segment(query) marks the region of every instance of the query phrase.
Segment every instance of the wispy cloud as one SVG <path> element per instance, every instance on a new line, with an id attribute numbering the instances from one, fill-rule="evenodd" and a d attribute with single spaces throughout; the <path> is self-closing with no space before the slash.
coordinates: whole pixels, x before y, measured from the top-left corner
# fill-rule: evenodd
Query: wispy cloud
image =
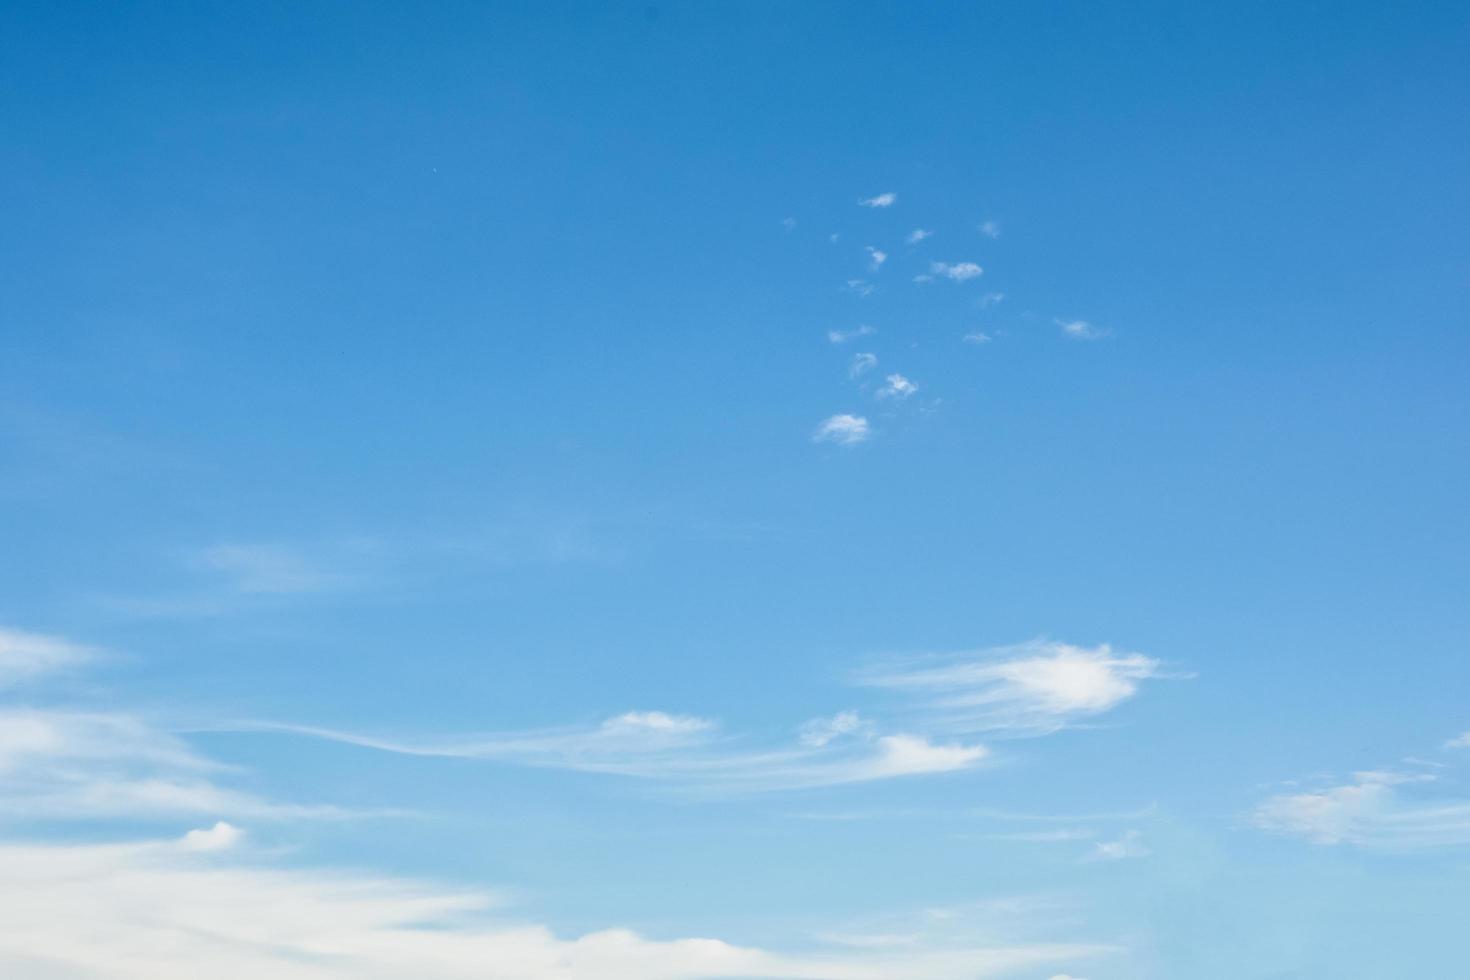
<path id="1" fill-rule="evenodd" d="M 1054 321 L 1061 329 L 1063 334 L 1071 339 L 1082 340 L 1096 340 L 1105 338 L 1110 335 L 1111 331 L 1096 326 L 1088 321 L 1079 319 L 1067 320 L 1058 318 Z"/>
<path id="2" fill-rule="evenodd" d="M 933 230 L 919 229 L 914 229 L 907 237 L 905 242 L 909 245 L 917 245 L 934 234 Z"/>
<path id="3" fill-rule="evenodd" d="M 95 648 L 74 643 L 58 637 L 4 628 L 0 628 L 0 689 L 35 679 L 43 675 L 85 664 L 98 656 Z"/>
<path id="4" fill-rule="evenodd" d="M 853 355 L 849 365 L 849 377 L 856 378 L 875 368 L 878 363 L 878 358 L 873 353 L 861 352 Z"/>
<path id="5" fill-rule="evenodd" d="M 846 281 L 844 289 L 862 298 L 869 296 L 876 290 L 876 286 L 864 279 L 858 278 L 853 278 Z"/>
<path id="6" fill-rule="evenodd" d="M 189 560 L 193 567 L 225 576 L 231 588 L 241 593 L 260 595 L 288 595 L 318 592 L 343 584 L 344 576 L 324 570 L 298 550 L 281 545 L 228 543 L 215 545 L 201 550 Z"/>
<path id="7" fill-rule="evenodd" d="M 885 192 L 870 198 L 862 199 L 857 202 L 861 206 L 871 208 L 887 208 L 893 205 L 897 200 L 897 194 L 893 192 Z"/>
<path id="8" fill-rule="evenodd" d="M 918 386 L 899 373 L 888 374 L 885 380 L 885 385 L 877 391 L 876 396 L 881 399 L 891 398 L 898 400 L 907 399 L 918 391 Z"/>
<path id="9" fill-rule="evenodd" d="M 1470 748 L 1470 732 L 1467 732 L 1449 740 L 1445 743 L 1445 747 L 1451 749 Z"/>
<path id="10" fill-rule="evenodd" d="M 842 344 L 857 338 L 875 334 L 877 329 L 865 324 L 849 330 L 843 330 L 835 329 L 829 330 L 827 336 L 829 341 L 834 344 Z"/>
<path id="11" fill-rule="evenodd" d="M 1114 840 L 1098 842 L 1088 854 L 1086 859 L 1097 861 L 1118 861 L 1148 856 L 1152 852 L 1141 842 L 1141 835 L 1138 831 L 1130 830 Z"/>
<path id="12" fill-rule="evenodd" d="M 1355 772 L 1349 782 L 1312 791 L 1277 795 L 1264 800 L 1252 813 L 1252 822 L 1263 831 L 1302 838 L 1320 845 L 1352 845 L 1371 849 L 1409 850 L 1470 845 L 1470 800 L 1446 797 L 1427 791 L 1438 780 L 1434 775 L 1385 771 Z"/>
<path id="13" fill-rule="evenodd" d="M 0 916 L 7 925 L 0 949 L 0 973 L 4 976 L 192 980 L 206 963 L 210 976 L 283 980 L 396 980 L 407 975 L 432 980 L 689 980 L 693 978 L 767 980 L 966 980 L 1056 967 L 1112 952 L 1112 946 L 1065 942 L 998 943 L 970 934 L 886 948 L 811 947 L 785 953 L 708 938 L 654 940 L 620 928 L 563 939 L 546 927 L 506 918 L 507 898 L 491 890 L 458 888 L 384 875 L 314 867 L 279 867 L 260 855 L 191 848 L 165 839 L 97 845 L 0 844 Z"/>
<path id="14" fill-rule="evenodd" d="M 957 282 L 964 282 L 983 275 L 983 269 L 976 263 L 967 261 L 954 263 L 934 262 L 930 264 L 930 273 L 934 276 L 948 279 Z"/>
<path id="15" fill-rule="evenodd" d="M 979 225 L 978 229 L 980 233 L 986 237 L 993 239 L 998 239 L 1001 234 L 1001 226 L 997 221 L 991 220 L 987 220 Z"/>
<path id="16" fill-rule="evenodd" d="M 963 335 L 962 340 L 967 343 L 979 345 L 990 343 L 993 338 L 988 334 L 982 331 L 974 331 Z"/>
<path id="17" fill-rule="evenodd" d="M 871 270 L 875 271 L 879 271 L 888 258 L 888 254 L 875 247 L 871 246 L 867 246 L 865 250 L 869 257 Z"/>
<path id="18" fill-rule="evenodd" d="M 812 437 L 815 442 L 831 442 L 841 445 L 854 445 L 870 438 L 870 427 L 866 418 L 849 414 L 836 414 L 823 421 L 817 428 Z"/>
<path id="19" fill-rule="evenodd" d="M 1020 645 L 945 656 L 902 659 L 859 672 L 858 683 L 920 695 L 934 723 L 953 731 L 1005 730 L 1020 733 L 1045 733 L 1108 711 L 1135 695 L 1141 682 L 1160 675 L 1159 661 L 1141 654 L 1117 651 L 1105 644 L 1091 648 L 1040 640 Z"/>
<path id="20" fill-rule="evenodd" d="M 999 304 L 1004 301 L 1005 295 L 1003 292 L 993 291 L 984 294 L 975 301 L 975 305 L 981 309 L 987 309 Z"/>

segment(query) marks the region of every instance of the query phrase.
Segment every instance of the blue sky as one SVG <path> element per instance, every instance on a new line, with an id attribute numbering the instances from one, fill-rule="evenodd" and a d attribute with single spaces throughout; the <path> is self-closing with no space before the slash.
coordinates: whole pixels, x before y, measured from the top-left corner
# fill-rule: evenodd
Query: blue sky
<path id="1" fill-rule="evenodd" d="M 1470 901 L 1469 524 L 1470 14 L 1463 4 L 883 4 L 109 5 L 12 3 L 0 14 L 0 973 L 24 977 L 281 978 L 1056 980 L 1441 977 L 1463 971 L 1462 914 Z"/>

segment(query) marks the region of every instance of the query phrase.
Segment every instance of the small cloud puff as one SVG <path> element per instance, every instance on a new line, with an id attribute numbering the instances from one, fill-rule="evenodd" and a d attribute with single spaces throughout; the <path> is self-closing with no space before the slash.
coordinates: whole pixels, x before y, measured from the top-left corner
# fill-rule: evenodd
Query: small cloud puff
<path id="1" fill-rule="evenodd" d="M 930 267 L 930 272 L 935 276 L 946 278 L 956 282 L 964 282 L 982 275 L 984 270 L 978 264 L 971 262 L 948 263 L 942 262 L 933 262 Z"/>
<path id="2" fill-rule="evenodd" d="M 992 239 L 998 239 L 1001 233 L 1001 229 L 999 223 L 993 220 L 987 220 L 980 225 L 978 230 L 983 235 Z"/>
<path id="3" fill-rule="evenodd" d="M 849 377 L 856 378 L 877 366 L 878 358 L 873 353 L 861 352 L 853 355 L 849 368 Z"/>
<path id="4" fill-rule="evenodd" d="M 906 237 L 906 243 L 910 245 L 916 245 L 935 234 L 932 230 L 916 229 Z"/>
<path id="5" fill-rule="evenodd" d="M 877 398 L 889 398 L 906 399 L 918 391 L 917 386 L 901 374 L 895 373 L 887 376 L 885 386 L 877 392 Z"/>
<path id="6" fill-rule="evenodd" d="M 888 257 L 886 253 L 872 246 L 867 246 L 866 251 L 870 257 L 871 267 L 872 271 L 878 271 L 884 263 Z"/>
<path id="7" fill-rule="evenodd" d="M 977 300 L 975 305 L 981 309 L 987 309 L 1000 303 L 1004 300 L 1005 294 L 1001 292 L 988 292 L 982 296 Z"/>
<path id="8" fill-rule="evenodd" d="M 886 192 L 870 198 L 858 200 L 860 206 L 872 208 L 886 208 L 891 206 L 897 201 L 897 195 L 893 192 Z"/>
<path id="9" fill-rule="evenodd" d="M 181 847 L 185 850 L 196 852 L 216 852 L 231 849 L 244 837 L 244 831 L 224 821 L 219 821 L 211 828 L 190 830 L 179 841 Z"/>
<path id="10" fill-rule="evenodd" d="M 862 442 L 869 438 L 870 428 L 866 418 L 849 414 L 838 414 L 830 417 L 821 423 L 813 435 L 813 442 L 831 442 L 841 445 L 854 445 Z"/>
<path id="11" fill-rule="evenodd" d="M 844 331 L 835 329 L 829 330 L 827 336 L 829 341 L 834 344 L 842 344 L 859 337 L 870 336 L 877 332 L 876 328 L 865 324 L 852 329 Z"/>
<path id="12" fill-rule="evenodd" d="M 1085 320 L 1077 319 L 1068 321 L 1057 317 L 1054 322 L 1060 327 L 1064 335 L 1072 339 L 1083 340 L 1097 340 L 1109 336 L 1110 331 L 1096 326 Z"/>

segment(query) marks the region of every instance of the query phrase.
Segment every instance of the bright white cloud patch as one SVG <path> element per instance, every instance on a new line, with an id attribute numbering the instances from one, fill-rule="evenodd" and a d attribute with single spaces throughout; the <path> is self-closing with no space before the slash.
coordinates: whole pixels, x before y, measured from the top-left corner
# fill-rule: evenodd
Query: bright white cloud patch
<path id="1" fill-rule="evenodd" d="M 1054 731 L 1075 720 L 1106 712 L 1135 695 L 1141 681 L 1158 675 L 1159 662 L 1142 654 L 1117 652 L 1106 644 L 1091 649 L 1047 641 L 953 656 L 905 661 L 862 672 L 858 680 L 868 685 L 924 695 L 937 723 L 956 730 L 1008 729 L 1035 732 Z"/>
<path id="2" fill-rule="evenodd" d="M 1256 827 L 1272 833 L 1300 837 L 1321 845 L 1349 845 L 1388 850 L 1406 850 L 1470 845 L 1470 800 L 1443 797 L 1424 791 L 1437 780 L 1431 775 L 1376 771 L 1355 772 L 1351 782 L 1314 791 L 1274 795 L 1261 803 L 1251 816 Z"/>
<path id="3" fill-rule="evenodd" d="M 918 389 L 916 385 L 901 374 L 893 373 L 886 377 L 884 387 L 877 392 L 877 398 L 890 398 L 900 400 L 906 399 L 916 393 Z"/>
<path id="4" fill-rule="evenodd" d="M 56 637 L 16 630 L 0 628 L 0 688 L 11 686 L 62 669 L 81 665 L 95 658 L 96 651 L 92 648 L 76 644 Z"/>
<path id="5" fill-rule="evenodd" d="M 656 940 L 619 928 L 563 939 L 545 927 L 508 918 L 501 898 L 489 892 L 447 888 L 391 877 L 313 868 L 291 869 L 220 863 L 213 853 L 183 850 L 168 842 L 105 845 L 0 845 L 0 920 L 0 976 L 44 980 L 192 980 L 204 974 L 217 980 L 401 980 L 716 980 L 720 978 L 815 980 L 972 980 L 1058 966 L 1109 951 L 1106 947 L 1062 943 L 921 945 L 889 950 L 776 952 L 707 938 Z"/>
<path id="6" fill-rule="evenodd" d="M 1087 321 L 1079 319 L 1069 320 L 1057 319 L 1053 321 L 1061 328 L 1063 334 L 1071 339 L 1084 340 L 1095 340 L 1104 338 L 1109 335 L 1109 331 L 1098 327 Z"/>
<path id="7" fill-rule="evenodd" d="M 906 243 L 910 245 L 917 245 L 934 234 L 933 230 L 919 229 L 915 229 L 906 237 Z"/>
<path id="8" fill-rule="evenodd" d="M 878 359 L 875 354 L 862 352 L 854 354 L 849 365 L 849 377 L 857 378 L 876 367 L 878 363 Z"/>
<path id="9" fill-rule="evenodd" d="M 956 282 L 964 282 L 983 275 L 983 270 L 978 264 L 971 262 L 961 262 L 955 263 L 935 262 L 930 264 L 930 273 L 934 276 L 949 279 Z"/>
<path id="10" fill-rule="evenodd" d="M 236 846 L 243 837 L 243 831 L 224 821 L 218 821 L 211 828 L 191 830 L 185 834 L 180 843 L 185 850 L 200 852 L 214 852 L 228 850 Z"/>
<path id="11" fill-rule="evenodd" d="M 832 442 L 841 445 L 853 445 L 864 441 L 870 437 L 870 427 L 866 418 L 849 414 L 837 414 L 828 418 L 821 423 L 813 435 L 813 440 L 819 442 Z"/>
<path id="12" fill-rule="evenodd" d="M 886 253 L 872 246 L 867 246 L 866 251 L 869 257 L 870 263 L 870 268 L 874 271 L 878 271 L 886 261 L 888 257 Z"/>
<path id="13" fill-rule="evenodd" d="M 887 208 L 896 203 L 897 198 L 897 194 L 893 192 L 885 192 L 870 198 L 862 199 L 857 202 L 860 206 L 872 208 Z"/>

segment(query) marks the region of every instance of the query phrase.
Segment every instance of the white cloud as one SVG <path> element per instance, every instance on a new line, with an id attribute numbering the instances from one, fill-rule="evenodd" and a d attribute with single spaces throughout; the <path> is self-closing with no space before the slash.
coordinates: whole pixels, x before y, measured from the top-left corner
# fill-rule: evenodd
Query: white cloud
<path id="1" fill-rule="evenodd" d="M 845 284 L 846 289 L 860 297 L 866 297 L 870 295 L 875 291 L 876 287 L 864 279 L 858 278 L 847 280 Z"/>
<path id="2" fill-rule="evenodd" d="M 917 386 L 901 374 L 894 373 L 888 375 L 885 380 L 887 384 L 876 393 L 877 398 L 895 398 L 901 400 L 906 399 L 918 391 Z"/>
<path id="3" fill-rule="evenodd" d="M 878 358 L 873 353 L 860 352 L 853 355 L 849 367 L 849 377 L 856 378 L 875 368 L 878 363 Z"/>
<path id="4" fill-rule="evenodd" d="M 932 262 L 929 271 L 935 276 L 946 278 L 956 282 L 964 282 L 982 275 L 984 270 L 977 264 L 970 262 L 947 263 L 943 262 Z"/>
<path id="5" fill-rule="evenodd" d="M 0 921 L 0 975 L 45 980 L 193 980 L 202 967 L 216 980 L 397 980 L 408 975 L 429 980 L 775 980 L 973 980 L 1067 963 L 1111 952 L 1111 947 L 1065 943 L 993 944 L 968 938 L 939 945 L 911 944 L 890 949 L 774 951 L 707 938 L 651 939 L 625 929 L 605 929 L 569 939 L 510 917 L 503 898 L 490 891 L 446 887 L 389 876 L 315 868 L 286 868 L 222 859 L 215 853 L 184 850 L 166 841 L 98 845 L 0 844 Z"/>
<path id="6" fill-rule="evenodd" d="M 1445 747 L 1451 749 L 1466 748 L 1470 748 L 1470 732 L 1467 732 L 1457 737 L 1453 738 L 1446 742 Z"/>
<path id="7" fill-rule="evenodd" d="M 906 237 L 906 243 L 910 245 L 917 245 L 934 234 L 933 230 L 915 229 Z"/>
<path id="8" fill-rule="evenodd" d="M 217 784 L 225 768 L 195 753 L 183 741 L 135 717 L 121 714 L 29 709 L 0 709 L 0 809 L 13 814 L 71 820 L 120 817 L 154 817 L 179 814 L 251 816 L 266 819 L 341 817 L 349 815 L 337 808 L 279 804 Z"/>
<path id="9" fill-rule="evenodd" d="M 886 253 L 872 246 L 868 246 L 865 248 L 870 260 L 870 266 L 873 271 L 879 271 L 888 257 Z"/>
<path id="10" fill-rule="evenodd" d="M 180 843 L 185 850 L 200 852 L 217 852 L 234 848 L 244 836 L 244 832 L 225 821 L 218 821 L 211 828 L 191 830 L 185 834 Z"/>
<path id="11" fill-rule="evenodd" d="M 835 329 L 829 330 L 827 336 L 829 341 L 834 344 L 842 344 L 854 339 L 875 334 L 877 330 L 872 326 L 864 324 L 853 329 L 844 331 Z"/>
<path id="12" fill-rule="evenodd" d="M 990 343 L 993 338 L 982 331 L 974 331 L 967 334 L 962 338 L 964 342 L 974 344 L 983 344 Z"/>
<path id="13" fill-rule="evenodd" d="M 993 220 L 987 220 L 980 225 L 978 229 L 981 234 L 992 239 L 998 239 L 1001 234 L 1001 228 L 999 223 Z"/>
<path id="14" fill-rule="evenodd" d="M 869 423 L 864 417 L 848 414 L 836 414 L 823 421 L 812 436 L 814 442 L 832 442 L 842 445 L 853 445 L 864 441 L 870 437 Z"/>
<path id="15" fill-rule="evenodd" d="M 601 725 L 604 732 L 615 734 L 653 734 L 663 736 L 689 735 L 711 730 L 717 726 L 711 720 L 691 716 L 673 715 L 658 711 L 631 711 L 607 720 Z"/>
<path id="16" fill-rule="evenodd" d="M 1251 820 L 1260 829 L 1277 834 L 1300 837 L 1321 845 L 1345 844 L 1387 850 L 1403 850 L 1470 845 L 1470 800 L 1406 794 L 1402 788 L 1411 784 L 1428 784 L 1436 781 L 1433 775 L 1372 771 L 1354 773 L 1351 782 L 1311 792 L 1275 795 L 1257 805 Z"/>
<path id="17" fill-rule="evenodd" d="M 1054 731 L 1078 719 L 1106 712 L 1136 694 L 1139 682 L 1159 675 L 1159 661 L 1136 653 L 1116 652 L 1106 644 L 1091 649 L 1049 641 L 1034 641 L 1027 644 L 939 658 L 903 661 L 859 673 L 861 684 L 922 694 L 936 721 L 953 730 L 976 731 L 993 729 L 1038 732 Z"/>
<path id="18" fill-rule="evenodd" d="M 1064 335 L 1072 339 L 1085 340 L 1097 340 L 1109 336 L 1110 331 L 1096 326 L 1087 321 L 1079 319 L 1067 320 L 1057 318 L 1054 322 L 1060 327 Z"/>
<path id="19" fill-rule="evenodd" d="M 897 194 L 893 192 L 885 192 L 870 198 L 859 200 L 858 205 L 871 208 L 886 208 L 892 206 L 897 201 Z"/>
<path id="20" fill-rule="evenodd" d="M 864 731 L 868 728 L 856 711 L 843 711 L 829 718 L 814 719 L 805 723 L 800 730 L 800 740 L 803 745 L 814 747 L 824 747 L 835 739 Z"/>
<path id="21" fill-rule="evenodd" d="M 1128 831 L 1115 840 L 1096 843 L 1087 859 L 1101 861 L 1115 861 L 1143 857 L 1149 855 L 1151 851 L 1140 842 L 1140 834 L 1136 831 Z"/>
<path id="22" fill-rule="evenodd" d="M 97 653 L 94 648 L 76 644 L 57 637 L 9 629 L 0 628 L 0 689 L 34 679 L 42 675 L 63 669 L 78 666 L 94 659 Z"/>
<path id="23" fill-rule="evenodd" d="M 984 293 L 976 302 L 976 306 L 982 309 L 987 309 L 1000 303 L 1006 298 L 1004 292 L 993 292 Z"/>

